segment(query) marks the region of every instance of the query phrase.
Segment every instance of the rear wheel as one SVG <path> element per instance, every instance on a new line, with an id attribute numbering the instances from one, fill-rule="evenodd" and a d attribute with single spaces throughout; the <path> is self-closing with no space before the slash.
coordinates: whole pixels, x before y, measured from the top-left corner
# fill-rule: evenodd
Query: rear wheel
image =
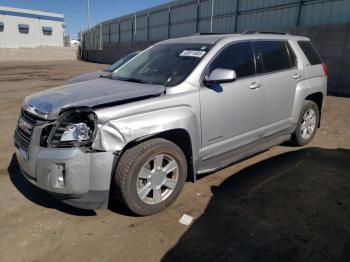
<path id="1" fill-rule="evenodd" d="M 117 166 L 115 177 L 115 185 L 121 201 L 133 212 L 140 215 L 150 215 L 158 212 L 170 205 L 177 197 L 181 191 L 186 180 L 187 170 L 187 164 L 185 156 L 180 148 L 176 144 L 164 139 L 157 138 L 146 141 L 135 146 L 125 151 L 120 160 Z"/>
<path id="2" fill-rule="evenodd" d="M 312 101 L 305 101 L 302 109 L 296 129 L 292 136 L 292 143 L 298 146 L 302 146 L 308 144 L 313 138 L 317 130 L 317 129 L 319 122 L 319 110 L 317 104 Z"/>

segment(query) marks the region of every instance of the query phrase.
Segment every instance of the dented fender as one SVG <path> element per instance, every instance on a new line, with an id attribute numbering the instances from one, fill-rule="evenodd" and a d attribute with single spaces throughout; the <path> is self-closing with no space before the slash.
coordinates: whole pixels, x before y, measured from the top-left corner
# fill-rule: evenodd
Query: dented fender
<path id="1" fill-rule="evenodd" d="M 104 123 L 98 123 L 97 128 L 96 137 L 91 147 L 96 150 L 109 151 L 122 151 L 125 146 L 132 141 L 148 136 L 155 135 L 167 131 L 177 129 L 184 129 L 189 135 L 191 140 L 192 148 L 193 162 L 198 159 L 198 155 L 200 143 L 200 130 L 199 121 L 196 116 L 194 109 L 188 106 L 178 106 L 174 107 L 158 109 L 158 110 L 146 112 L 124 117 L 109 120 Z"/>

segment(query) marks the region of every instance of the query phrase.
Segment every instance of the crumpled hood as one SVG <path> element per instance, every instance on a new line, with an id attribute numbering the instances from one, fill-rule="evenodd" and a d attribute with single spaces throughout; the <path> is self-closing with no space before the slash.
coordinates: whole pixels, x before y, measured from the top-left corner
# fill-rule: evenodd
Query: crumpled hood
<path id="1" fill-rule="evenodd" d="M 65 85 L 33 94 L 25 98 L 24 103 L 25 108 L 31 107 L 34 111 L 43 113 L 48 115 L 48 119 L 52 120 L 57 118 L 59 113 L 63 108 L 76 107 L 90 107 L 132 99 L 158 95 L 162 94 L 165 90 L 165 86 L 158 85 L 142 84 L 116 80 L 103 78 Z"/>

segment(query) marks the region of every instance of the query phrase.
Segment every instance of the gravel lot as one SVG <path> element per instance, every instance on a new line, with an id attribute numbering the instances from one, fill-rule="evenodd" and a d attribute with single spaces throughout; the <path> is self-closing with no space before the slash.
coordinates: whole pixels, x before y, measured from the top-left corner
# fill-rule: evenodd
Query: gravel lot
<path id="1" fill-rule="evenodd" d="M 170 208 L 159 214 L 149 217 L 136 217 L 117 204 L 109 210 L 80 210 L 61 204 L 42 191 L 29 184 L 19 173 L 17 162 L 13 156 L 14 150 L 12 137 L 23 98 L 28 94 L 59 85 L 74 75 L 103 68 L 104 65 L 72 61 L 68 62 L 32 63 L 0 63 L 0 230 L 0 261 L 160 261 L 186 261 L 190 260 L 207 261 L 350 261 L 350 98 L 328 97 L 321 127 L 312 143 L 304 148 L 297 148 L 286 145 L 276 147 L 260 155 L 215 173 L 203 177 L 195 183 L 187 183 L 181 196 Z M 185 213 L 196 218 L 190 226 L 181 225 L 178 220 Z"/>

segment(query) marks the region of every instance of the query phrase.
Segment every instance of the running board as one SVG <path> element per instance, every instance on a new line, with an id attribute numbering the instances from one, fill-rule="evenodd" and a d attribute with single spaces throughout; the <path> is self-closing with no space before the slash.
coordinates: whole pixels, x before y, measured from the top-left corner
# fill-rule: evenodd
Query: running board
<path id="1" fill-rule="evenodd" d="M 266 151 L 270 148 L 277 145 L 281 144 L 286 141 L 290 140 L 291 136 L 289 133 L 288 135 L 284 135 L 271 139 L 267 139 L 265 138 L 263 142 L 261 140 L 240 148 L 227 152 L 209 160 L 203 161 L 200 170 L 197 171 L 197 174 L 202 174 L 207 173 L 214 172 L 227 167 L 241 161 Z"/>

